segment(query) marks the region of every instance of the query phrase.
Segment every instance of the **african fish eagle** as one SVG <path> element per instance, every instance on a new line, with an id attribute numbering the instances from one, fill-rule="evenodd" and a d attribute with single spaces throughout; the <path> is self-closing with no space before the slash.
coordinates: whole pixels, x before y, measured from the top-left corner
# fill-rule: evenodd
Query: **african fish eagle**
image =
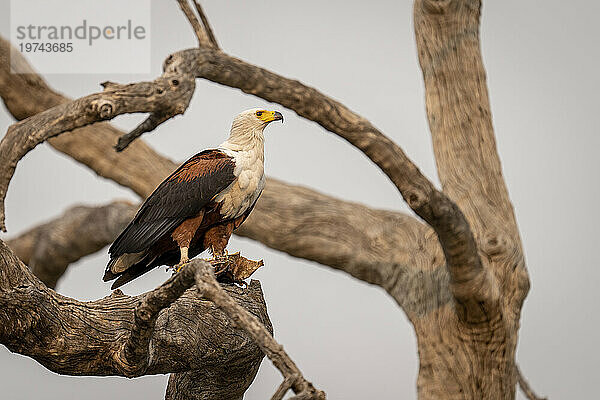
<path id="1" fill-rule="evenodd" d="M 258 109 L 252 109 L 243 112 L 234 118 L 229 138 L 217 148 L 205 150 L 195 155 L 185 162 L 163 181 L 144 202 L 133 219 L 109 248 L 110 259 L 103 278 L 105 282 L 116 279 L 111 288 L 115 289 L 158 266 L 164 265 L 180 267 L 208 248 L 215 258 L 225 257 L 225 250 L 232 232 L 243 223 L 253 208 L 265 185 L 264 164 L 264 140 L 263 131 L 270 122 L 284 120 L 281 112 Z"/>

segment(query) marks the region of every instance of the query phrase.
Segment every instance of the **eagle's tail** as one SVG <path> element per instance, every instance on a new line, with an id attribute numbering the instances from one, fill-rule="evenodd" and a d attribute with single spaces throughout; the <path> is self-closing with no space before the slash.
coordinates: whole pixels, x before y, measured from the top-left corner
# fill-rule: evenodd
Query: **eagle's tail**
<path id="1" fill-rule="evenodd" d="M 156 266 L 154 263 L 156 256 L 148 260 L 148 254 L 141 252 L 142 253 L 124 254 L 111 259 L 108 264 L 103 277 L 103 281 L 109 281 L 117 279 L 111 286 L 113 290 L 138 277 Z"/>
<path id="2" fill-rule="evenodd" d="M 151 262 L 147 263 L 143 261 L 132 266 L 125 271 L 120 274 L 116 275 L 111 272 L 106 272 L 104 276 L 104 281 L 111 280 L 117 278 L 115 282 L 111 285 L 111 289 L 114 290 L 144 274 L 152 269 L 156 266 Z"/>
<path id="3" fill-rule="evenodd" d="M 116 262 L 117 262 L 118 258 L 111 258 L 107 266 L 103 277 L 103 281 L 105 282 L 110 281 L 117 278 L 119 275 L 112 272 L 112 268 Z"/>

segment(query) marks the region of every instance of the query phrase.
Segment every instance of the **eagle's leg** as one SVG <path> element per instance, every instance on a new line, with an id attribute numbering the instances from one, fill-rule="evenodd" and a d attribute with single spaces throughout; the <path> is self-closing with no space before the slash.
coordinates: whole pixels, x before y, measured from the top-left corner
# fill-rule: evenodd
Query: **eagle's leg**
<path id="1" fill-rule="evenodd" d="M 228 258 L 228 254 L 226 250 L 227 245 L 234 229 L 234 224 L 230 222 L 211 227 L 206 233 L 204 239 L 204 246 L 209 249 L 213 256 L 213 261 L 226 262 Z"/>
<path id="2" fill-rule="evenodd" d="M 245 285 L 244 280 L 262 264 L 262 260 L 257 266 L 248 275 L 248 263 L 253 264 L 255 263 L 240 256 L 240 252 L 230 254 L 226 251 L 226 247 L 234 229 L 236 228 L 235 221 L 230 222 L 215 226 L 208 230 L 205 235 L 204 246 L 209 249 L 213 255 L 213 259 L 208 261 L 213 265 L 218 282 L 232 283 Z"/>
<path id="3" fill-rule="evenodd" d="M 175 272 L 179 272 L 183 266 L 189 262 L 188 252 L 191 241 L 202 221 L 204 214 L 202 211 L 198 216 L 186 220 L 174 230 L 171 236 L 174 241 L 176 242 L 180 250 L 180 262 L 173 267 Z"/>
<path id="4" fill-rule="evenodd" d="M 183 266 L 189 262 L 188 251 L 189 247 L 180 247 L 180 253 L 181 253 L 180 257 L 180 261 L 178 264 L 174 266 L 175 272 L 179 272 Z"/>

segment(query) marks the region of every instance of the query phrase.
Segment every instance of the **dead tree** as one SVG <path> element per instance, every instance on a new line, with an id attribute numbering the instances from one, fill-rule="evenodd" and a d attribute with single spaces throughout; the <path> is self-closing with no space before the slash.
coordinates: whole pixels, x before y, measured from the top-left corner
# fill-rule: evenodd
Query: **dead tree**
<path id="1" fill-rule="evenodd" d="M 46 141 L 100 175 L 129 188 L 144 198 L 176 165 L 155 152 L 138 137 L 186 110 L 197 80 L 201 77 L 282 105 L 346 140 L 370 158 L 387 176 L 417 216 L 371 209 L 270 178 L 255 211 L 238 232 L 270 247 L 347 272 L 355 278 L 383 287 L 407 315 L 417 334 L 419 358 L 418 393 L 420 399 L 514 399 L 518 380 L 529 398 L 536 398 L 518 372 L 515 357 L 521 308 L 530 286 L 515 216 L 502 175 L 495 139 L 479 42 L 480 0 L 415 0 L 414 15 L 417 46 L 426 89 L 426 105 L 441 187 L 436 188 L 393 141 L 366 119 L 313 88 L 228 55 L 220 49 L 199 3 L 177 0 L 198 37 L 199 47 L 174 53 L 165 60 L 163 74 L 155 80 L 124 85 L 106 82 L 103 91 L 73 101 L 52 90 L 37 74 L 9 75 L 10 44 L 0 41 L 0 96 L 18 122 L 9 128 L 0 145 L 0 225 L 4 227 L 4 197 L 18 161 L 38 144 Z M 65 374 L 138 376 L 155 373 L 172 373 L 166 398 L 239 398 L 253 381 L 264 351 L 285 376 L 273 398 L 281 398 L 290 387 L 301 398 L 322 398 L 266 331 L 271 328 L 257 281 L 246 290 L 216 286 L 207 265 L 200 262 L 152 292 L 133 298 L 118 292 L 88 305 L 60 296 L 43 284 L 17 259 L 17 255 L 48 287 L 53 287 L 70 263 L 109 244 L 135 210 L 135 205 L 112 203 L 100 208 L 81 207 L 0 246 L 0 341 L 13 351 L 35 358 L 51 370 Z M 151 116 L 130 133 L 123 133 L 105 122 L 122 113 L 148 112 Z M 74 333 L 91 326 L 103 327 L 85 343 L 78 342 Z M 206 344 L 198 333 L 209 326 L 220 340 Z M 202 359 L 202 350 L 215 345 L 228 347 L 227 355 L 211 347 L 214 359 Z M 183 344 L 163 334 L 172 329 L 182 333 Z M 175 318 L 182 311 L 195 315 L 192 321 Z M 106 319 L 107 310 L 118 310 L 116 318 Z M 229 371 L 226 377 L 218 373 L 221 367 Z"/>

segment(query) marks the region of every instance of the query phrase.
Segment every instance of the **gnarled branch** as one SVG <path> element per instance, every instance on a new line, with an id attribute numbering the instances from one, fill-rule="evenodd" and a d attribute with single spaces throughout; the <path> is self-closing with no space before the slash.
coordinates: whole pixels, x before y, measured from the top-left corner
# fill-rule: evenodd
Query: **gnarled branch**
<path id="1" fill-rule="evenodd" d="M 158 154 L 144 142 L 139 140 L 134 142 L 123 152 L 115 152 L 113 145 L 124 132 L 105 122 L 98 122 L 49 139 L 48 143 L 57 150 L 90 168 L 97 174 L 132 190 L 142 198 L 147 197 L 157 185 L 178 166 L 174 162 Z M 71 99 L 51 89 L 44 80 L 33 69 L 19 51 L 11 52 L 10 42 L 0 37 L 0 94 L 7 108 L 17 120 L 22 120 L 61 104 L 68 103 Z M 10 69 L 10 62 L 19 64 L 19 70 L 32 72 L 28 74 L 11 74 Z"/>
<path id="2" fill-rule="evenodd" d="M 299 396 L 306 399 L 325 400 L 325 393 L 314 388 L 312 384 L 305 379 L 297 366 L 284 350 L 273 338 L 271 334 L 257 318 L 245 310 L 226 294 L 216 280 L 211 269 L 205 264 L 204 268 L 199 268 L 195 271 L 196 276 L 197 290 L 206 298 L 212 301 L 228 315 L 237 326 L 244 329 L 254 340 L 284 377 L 284 382 L 291 380 L 291 389 Z"/>
<path id="3" fill-rule="evenodd" d="M 0 143 L 0 157 L 4 161 L 0 166 L 0 229 L 6 231 L 4 220 L 4 201 L 9 183 L 19 160 L 37 145 L 59 134 L 100 121 L 112 119 L 120 114 L 146 112 L 157 113 L 171 117 L 184 112 L 188 105 L 195 87 L 194 78 L 174 72 L 169 72 L 151 82 L 143 82 L 124 85 L 107 82 L 103 84 L 105 91 L 90 95 L 71 102 L 62 104 L 32 116 L 11 126 Z"/>
<path id="4" fill-rule="evenodd" d="M 168 307 L 196 282 L 196 276 L 197 270 L 205 268 L 205 262 L 197 261 L 187 266 L 179 273 L 174 275 L 159 287 L 144 296 L 134 310 L 133 323 L 128 337 L 119 347 L 119 352 L 116 357 L 120 362 L 123 370 L 132 376 L 139 376 L 145 374 L 145 369 L 149 363 L 149 346 L 154 326 L 161 311 Z"/>
<path id="5" fill-rule="evenodd" d="M 251 348 L 255 342 L 286 378 L 295 377 L 292 389 L 299 394 L 311 394 L 306 398 L 324 399 L 325 395 L 306 381 L 295 364 L 271 336 L 272 331 L 258 282 L 253 281 L 249 289 L 244 290 L 228 286 L 226 291 L 217 282 L 210 263 L 195 259 L 157 289 L 137 297 L 129 297 L 116 290 L 111 296 L 96 302 L 82 303 L 61 296 L 46 287 L 32 275 L 4 243 L 0 240 L 0 306 L 0 321 L 4 322 L 0 329 L 0 342 L 13 351 L 33 357 L 51 370 L 65 374 L 140 376 L 146 374 L 176 372 L 214 368 L 213 363 L 220 365 L 231 357 L 242 357 L 246 349 L 240 348 L 240 343 L 229 343 L 241 333 L 233 331 L 227 321 L 216 317 L 217 310 L 206 302 L 194 305 L 194 309 L 187 309 L 179 299 L 185 296 L 188 301 L 198 303 L 202 297 L 211 301 L 241 330 L 247 333 L 253 341 L 243 341 L 242 346 Z M 199 347 L 211 347 L 201 359 L 186 359 L 198 354 L 180 348 L 182 342 Z M 205 328 L 197 332 L 186 332 L 192 324 L 206 324 Z M 244 392 L 248 386 L 230 389 L 237 395 Z M 182 323 L 177 317 L 178 313 L 184 313 L 186 323 Z M 257 365 L 259 360 L 245 359 L 249 365 Z M 258 368 L 249 368 L 248 373 L 255 375 Z M 215 373 L 227 373 L 224 369 Z"/>
<path id="6" fill-rule="evenodd" d="M 173 277 L 161 287 L 150 293 L 131 297 L 116 291 L 108 297 L 92 302 L 80 302 L 60 295 L 43 285 L 18 259 L 4 243 L 0 241 L 0 342 L 13 351 L 33 358 L 52 371 L 65 375 L 132 376 L 143 374 L 185 373 L 192 372 L 208 377 L 194 391 L 206 398 L 216 399 L 241 397 L 256 375 L 263 353 L 243 329 L 232 327 L 229 316 L 221 311 L 211 302 L 201 299 L 193 288 L 182 293 L 182 288 L 195 285 L 195 267 L 190 264 L 190 271 Z M 254 280 L 246 290 L 226 285 L 227 294 L 256 316 L 270 332 L 271 328 L 259 283 Z M 144 326 L 136 319 L 136 313 L 144 317 L 143 306 L 149 303 L 153 304 L 153 322 Z M 216 378 L 221 374 L 227 377 L 229 367 L 238 370 L 239 374 L 235 380 Z M 123 351 L 124 343 L 129 343 L 141 357 L 133 356 Z M 151 300 L 169 293 L 159 305 Z M 172 291 L 174 283 L 181 283 L 177 291 Z M 143 332 L 137 336 L 131 332 Z"/>

